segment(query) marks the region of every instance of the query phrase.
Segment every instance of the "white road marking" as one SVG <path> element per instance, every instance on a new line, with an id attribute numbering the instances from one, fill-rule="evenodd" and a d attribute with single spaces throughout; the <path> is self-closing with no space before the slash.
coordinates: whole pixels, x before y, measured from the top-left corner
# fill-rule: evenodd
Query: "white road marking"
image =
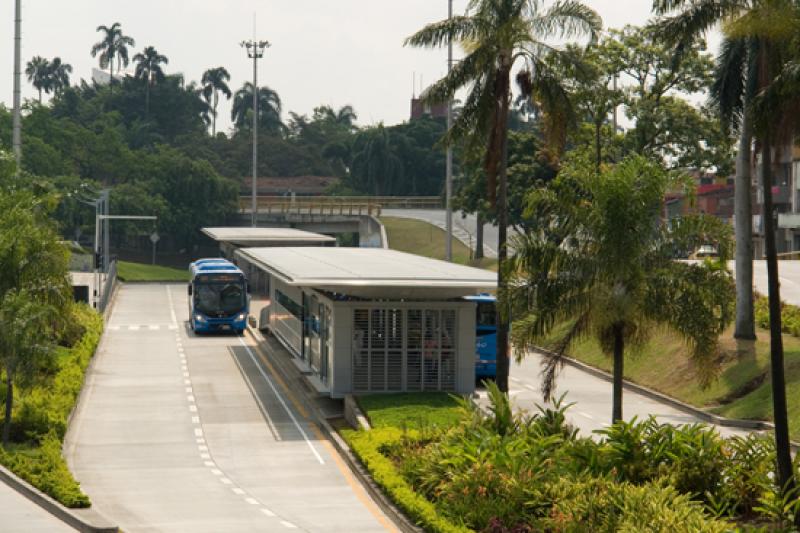
<path id="1" fill-rule="evenodd" d="M 297 526 L 290 522 L 283 520 L 281 520 L 281 524 L 285 527 L 289 529 L 295 529 L 298 527 Z"/>
<path id="2" fill-rule="evenodd" d="M 196 443 L 199 444 L 205 444 L 205 439 L 202 437 L 197 437 L 196 439 Z"/>
<path id="3" fill-rule="evenodd" d="M 201 453 L 200 456 L 203 459 L 210 459 L 210 454 L 206 453 Z"/>
<path id="4" fill-rule="evenodd" d="M 519 379 L 514 377 L 510 377 L 509 379 L 514 382 L 516 382 L 518 383 L 522 381 L 522 380 Z"/>
<path id="5" fill-rule="evenodd" d="M 193 395 L 189 394 L 188 396 L 187 394 L 187 401 L 191 403 L 194 403 L 195 401 L 195 397 Z"/>
<path id="6" fill-rule="evenodd" d="M 189 386 L 185 388 L 185 392 L 188 393 L 192 393 L 193 389 L 191 386 Z"/>
<path id="7" fill-rule="evenodd" d="M 168 329 L 171 330 L 177 330 L 177 325 L 170 324 L 169 326 L 168 324 Z"/>
<path id="8" fill-rule="evenodd" d="M 166 286 L 167 295 L 169 304 L 170 313 L 171 315 L 172 324 L 177 330 L 177 321 L 174 309 L 173 301 L 170 286 Z"/>
<path id="9" fill-rule="evenodd" d="M 242 337 L 237 337 L 240 343 L 246 350 L 248 354 L 265 381 L 270 387 L 278 400 L 286 412 L 293 422 L 298 431 L 300 432 L 310 449 L 317 459 L 320 464 L 325 465 L 324 461 L 303 429 L 277 389 L 274 385 L 269 377 L 258 363 L 251 349 L 244 341 Z"/>
<path id="10" fill-rule="evenodd" d="M 584 417 L 589 419 L 594 420 L 594 417 L 591 415 L 587 413 L 583 412 L 578 412 L 578 414 Z"/>
<path id="11" fill-rule="evenodd" d="M 195 428 L 194 431 L 195 435 L 198 436 L 202 436 L 203 434 L 203 430 L 200 428 Z"/>
<path id="12" fill-rule="evenodd" d="M 232 481 L 230 479 L 223 477 L 219 480 L 224 484 L 231 485 L 232 483 Z"/>
<path id="13" fill-rule="evenodd" d="M 181 369 L 184 371 L 187 371 L 188 369 L 188 367 L 185 363 L 181 365 Z"/>
<path id="14" fill-rule="evenodd" d="M 259 406 L 276 441 L 282 440 L 272 419 L 268 411 L 261 400 L 261 399 L 255 392 L 255 387 L 235 356 L 233 359 L 249 387 L 253 392 L 253 397 Z"/>
<path id="15" fill-rule="evenodd" d="M 134 331 L 139 330 L 139 325 L 131 325 L 127 327 L 129 330 Z"/>
<path id="16" fill-rule="evenodd" d="M 207 446 L 203 444 L 199 444 L 197 447 L 200 452 L 208 452 L 209 450 Z"/>
<path id="17" fill-rule="evenodd" d="M 536 391 L 539 389 L 531 385 L 526 384 L 525 387 L 527 389 L 532 391 Z"/>
<path id="18" fill-rule="evenodd" d="M 159 325 L 149 325 L 148 328 L 149 330 L 154 331 L 161 329 Z"/>
<path id="19" fill-rule="evenodd" d="M 195 424 L 199 424 L 200 422 L 199 417 L 197 416 L 193 416 L 192 419 L 192 423 Z"/>
<path id="20" fill-rule="evenodd" d="M 204 465 L 208 467 L 212 467 L 215 466 L 215 463 L 212 461 L 204 461 Z"/>
<path id="21" fill-rule="evenodd" d="M 272 517 L 276 516 L 275 513 L 270 510 L 266 508 L 262 508 L 261 511 L 261 512 L 267 516 Z"/>
<path id="22" fill-rule="evenodd" d="M 222 476 L 222 471 L 219 471 L 221 470 L 215 468 L 211 470 L 212 474 L 216 475 L 217 476 Z"/>
<path id="23" fill-rule="evenodd" d="M 120 326 L 108 326 L 108 328 L 107 329 L 115 331 L 119 331 L 120 330 Z"/>
<path id="24" fill-rule="evenodd" d="M 184 377 L 187 378 L 189 377 L 189 373 L 186 371 L 184 371 L 183 374 Z"/>
<path id="25" fill-rule="evenodd" d="M 184 382 L 185 385 L 191 385 L 191 381 L 189 379 L 185 379 Z"/>
<path id="26" fill-rule="evenodd" d="M 192 412 L 197 412 L 197 408 L 196 405 L 190 405 L 189 407 L 189 411 Z"/>
<path id="27" fill-rule="evenodd" d="M 231 491 L 238 495 L 240 495 L 240 496 L 245 494 L 245 491 L 240 488 L 236 487 L 235 487 L 231 489 L 233 490 Z"/>
<path id="28" fill-rule="evenodd" d="M 249 498 L 245 498 L 245 500 L 248 504 L 253 505 L 259 505 L 259 502 L 255 499 L 251 497 L 247 497 Z"/>

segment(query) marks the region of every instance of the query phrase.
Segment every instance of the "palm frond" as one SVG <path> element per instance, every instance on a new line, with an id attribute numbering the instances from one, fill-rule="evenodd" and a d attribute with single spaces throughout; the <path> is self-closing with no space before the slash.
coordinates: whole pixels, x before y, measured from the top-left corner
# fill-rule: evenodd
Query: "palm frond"
<path id="1" fill-rule="evenodd" d="M 460 16 L 455 16 L 451 19 L 447 19 L 427 25 L 421 30 L 406 39 L 403 46 L 435 48 L 445 46 L 451 39 L 454 41 L 471 41 L 478 40 L 481 35 L 481 25 L 479 19 L 474 17 Z"/>
<path id="2" fill-rule="evenodd" d="M 546 12 L 531 19 L 529 23 L 531 34 L 541 38 L 555 37 L 562 38 L 570 38 L 588 34 L 590 42 L 596 42 L 602 29 L 602 20 L 596 11 L 576 0 L 558 0 Z"/>
<path id="3" fill-rule="evenodd" d="M 750 70 L 750 63 L 753 59 L 749 53 L 750 47 L 747 39 L 740 39 L 725 38 L 721 44 L 719 53 L 715 63 L 713 81 L 709 94 L 710 103 L 719 112 L 723 127 L 727 131 L 734 129 L 740 124 L 745 110 L 745 103 L 747 88 L 747 77 Z"/>

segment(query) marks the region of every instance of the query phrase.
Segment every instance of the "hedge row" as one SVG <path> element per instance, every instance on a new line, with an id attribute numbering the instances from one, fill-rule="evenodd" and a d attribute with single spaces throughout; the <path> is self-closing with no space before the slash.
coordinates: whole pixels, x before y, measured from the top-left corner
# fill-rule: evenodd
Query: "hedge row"
<path id="1" fill-rule="evenodd" d="M 20 444 L 5 450 L 0 449 L 0 462 L 20 477 L 68 507 L 88 507 L 90 502 L 69 470 L 61 453 L 69 416 L 76 402 L 82 387 L 86 370 L 99 342 L 103 329 L 102 317 L 86 306 L 80 305 L 73 308 L 74 320 L 80 331 L 76 341 L 70 348 L 58 347 L 52 364 L 53 368 L 29 387 L 22 389 L 12 417 L 12 439 Z"/>
<path id="2" fill-rule="evenodd" d="M 399 472 L 394 464 L 384 453 L 387 449 L 400 443 L 404 436 L 407 438 L 415 433 L 412 431 L 404 432 L 397 428 L 385 427 L 366 431 L 342 430 L 341 434 L 348 443 L 355 454 L 367 468 L 374 480 L 403 512 L 417 524 L 432 533 L 468 533 L 472 530 L 462 525 L 453 523 L 438 513 L 436 507 L 423 496 L 415 492 Z"/>
<path id="3" fill-rule="evenodd" d="M 784 302 L 781 307 L 782 331 L 796 337 L 800 337 L 800 307 L 795 306 Z M 757 326 L 765 329 L 769 329 L 769 316 L 768 299 L 762 296 L 758 296 L 755 302 L 755 319 Z"/>

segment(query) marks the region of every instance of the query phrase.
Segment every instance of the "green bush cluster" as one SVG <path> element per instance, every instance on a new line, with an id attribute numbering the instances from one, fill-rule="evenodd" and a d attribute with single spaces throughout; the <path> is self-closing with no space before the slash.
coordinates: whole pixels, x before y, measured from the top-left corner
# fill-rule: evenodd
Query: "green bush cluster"
<path id="1" fill-rule="evenodd" d="M 800 307 L 782 302 L 781 309 L 781 313 L 782 331 L 796 337 L 800 337 Z M 765 329 L 769 329 L 769 314 L 768 299 L 765 297 L 757 297 L 754 304 L 755 310 L 755 319 L 757 326 Z"/>
<path id="2" fill-rule="evenodd" d="M 89 498 L 80 491 L 78 482 L 74 479 L 61 455 L 61 447 L 66 430 L 69 416 L 76 402 L 82 386 L 86 369 L 98 345 L 103 328 L 102 318 L 87 306 L 77 305 L 72 308 L 72 325 L 62 340 L 65 346 L 59 346 L 53 359 L 40 368 L 36 378 L 19 389 L 19 400 L 15 405 L 12 417 L 12 440 L 18 444 L 6 450 L 0 449 L 0 463 L 47 494 L 69 507 L 89 507 Z"/>
<path id="3" fill-rule="evenodd" d="M 461 424 L 446 430 L 406 431 L 399 428 L 382 428 L 366 432 L 345 432 L 350 443 L 376 480 L 409 516 L 428 531 L 482 531 L 494 533 L 523 533 L 533 531 L 629 531 L 716 532 L 733 530 L 735 521 L 762 521 L 776 527 L 788 526 L 796 509 L 785 504 L 774 482 L 775 456 L 773 441 L 757 435 L 724 439 L 712 428 L 700 425 L 675 426 L 659 424 L 655 419 L 620 423 L 599 432 L 598 439 L 581 438 L 565 419 L 566 406 L 560 404 L 529 417 L 514 415 L 505 397 L 490 385 L 491 406 L 487 415 L 464 401 Z"/>

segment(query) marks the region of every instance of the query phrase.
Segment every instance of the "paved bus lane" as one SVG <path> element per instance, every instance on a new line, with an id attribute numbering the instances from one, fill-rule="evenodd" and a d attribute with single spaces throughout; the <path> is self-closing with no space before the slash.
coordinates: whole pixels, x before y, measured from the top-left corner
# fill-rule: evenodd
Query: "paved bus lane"
<path id="1" fill-rule="evenodd" d="M 99 511 L 127 531 L 385 531 L 393 527 L 358 485 L 353 487 L 316 427 L 293 406 L 247 336 L 197 336 L 185 327 L 188 311 L 184 285 L 124 285 L 120 292 L 96 362 L 87 382 L 87 389 L 67 440 L 67 460 Z"/>

